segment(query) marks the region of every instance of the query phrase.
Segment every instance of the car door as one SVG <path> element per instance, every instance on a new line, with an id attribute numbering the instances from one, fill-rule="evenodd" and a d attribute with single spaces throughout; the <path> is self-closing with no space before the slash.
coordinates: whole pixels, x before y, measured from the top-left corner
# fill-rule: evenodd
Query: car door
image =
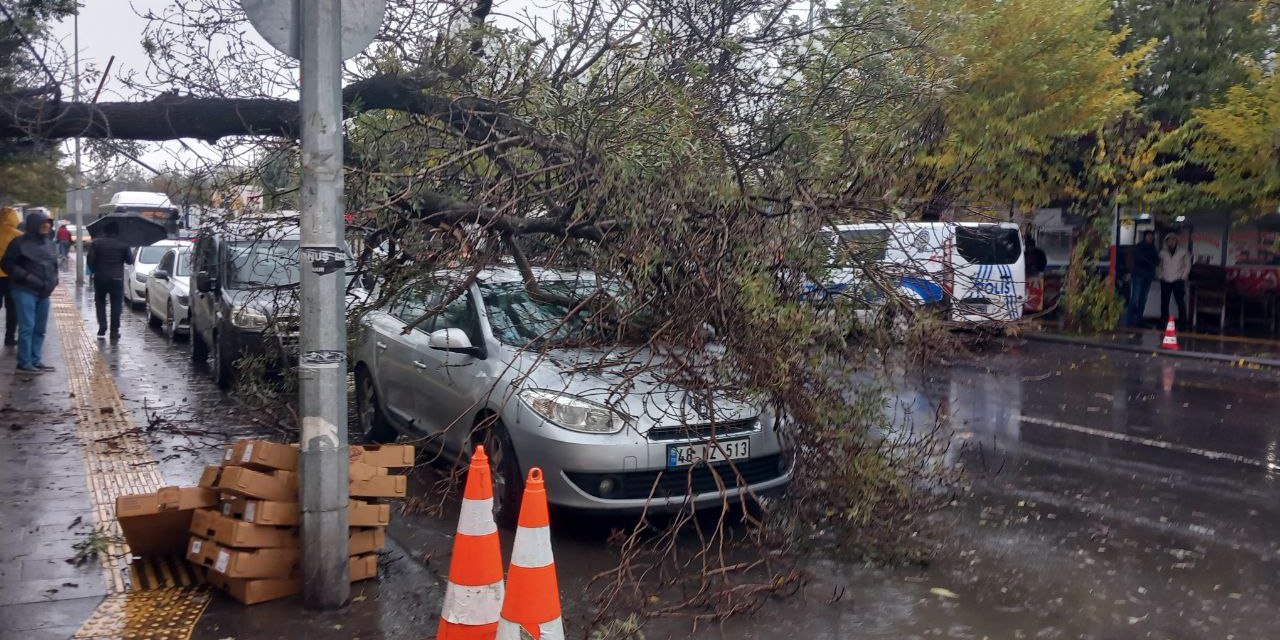
<path id="1" fill-rule="evenodd" d="M 193 334 L 198 334 L 209 344 L 212 339 L 212 329 L 215 324 L 219 292 L 215 291 L 201 292 L 196 288 L 191 297 L 191 326 Z M 198 282 L 198 274 L 205 273 L 216 283 L 221 283 L 218 267 L 218 244 L 211 236 L 199 240 L 195 246 L 192 253 L 193 278 Z"/>
<path id="2" fill-rule="evenodd" d="M 478 401 L 489 392 L 492 381 L 487 380 L 487 370 L 474 355 L 432 349 L 425 338 L 412 364 L 417 371 L 420 382 L 417 397 L 417 413 L 429 422 L 432 432 L 445 432 L 448 444 L 456 451 L 465 442 L 472 426 L 473 419 L 479 409 Z M 445 307 L 431 322 L 430 330 L 426 334 L 448 328 L 460 329 L 466 334 L 473 346 L 480 346 L 484 343 L 473 293 L 469 291 Z"/>
<path id="3" fill-rule="evenodd" d="M 420 370 L 413 365 L 419 350 L 426 348 L 427 336 L 425 329 L 419 328 L 405 333 L 406 325 L 426 312 L 428 302 L 420 296 L 409 294 L 392 304 L 387 311 L 371 314 L 370 328 L 374 342 L 376 376 L 384 408 L 397 422 L 407 425 L 410 430 L 424 433 L 430 430 L 417 412 L 415 399 L 420 381 Z"/>
<path id="4" fill-rule="evenodd" d="M 147 303 L 158 318 L 164 319 L 172 275 L 174 271 L 176 253 L 175 250 L 168 250 L 164 255 L 147 282 Z M 158 271 L 163 271 L 167 276 L 163 279 L 155 276 Z"/>

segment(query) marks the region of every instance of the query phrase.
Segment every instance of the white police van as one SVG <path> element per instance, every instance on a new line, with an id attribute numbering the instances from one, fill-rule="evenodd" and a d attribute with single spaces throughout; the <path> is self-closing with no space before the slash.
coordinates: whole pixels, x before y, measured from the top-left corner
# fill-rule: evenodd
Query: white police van
<path id="1" fill-rule="evenodd" d="M 822 229 L 822 237 L 832 248 L 832 265 L 823 284 L 808 286 L 810 295 L 820 297 L 843 295 L 856 301 L 859 313 L 865 315 L 882 307 L 890 297 L 901 305 L 946 308 L 946 319 L 964 323 L 1007 322 L 1020 319 L 1026 295 L 1026 282 L 1021 233 L 1016 224 L 1005 222 L 902 222 L 839 225 Z"/>

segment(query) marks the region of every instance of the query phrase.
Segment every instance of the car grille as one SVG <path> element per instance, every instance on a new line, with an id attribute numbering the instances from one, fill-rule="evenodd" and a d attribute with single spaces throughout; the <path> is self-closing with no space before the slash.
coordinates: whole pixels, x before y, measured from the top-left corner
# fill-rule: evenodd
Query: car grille
<path id="1" fill-rule="evenodd" d="M 691 486 L 693 494 L 718 492 L 716 473 L 727 489 L 757 484 L 780 478 L 788 469 L 780 454 L 756 458 L 711 466 L 701 464 L 689 467 L 656 471 L 639 471 L 613 474 L 564 472 L 568 479 L 588 494 L 602 499 L 647 499 L 652 491 L 655 499 L 686 496 Z M 606 479 L 611 479 L 618 485 L 606 495 L 600 492 L 600 482 Z"/>
<path id="2" fill-rule="evenodd" d="M 759 423 L 756 418 L 742 420 L 717 422 L 713 424 L 662 426 L 653 427 L 647 432 L 647 437 L 652 441 L 705 440 L 715 437 L 723 437 L 756 432 L 759 428 Z"/>

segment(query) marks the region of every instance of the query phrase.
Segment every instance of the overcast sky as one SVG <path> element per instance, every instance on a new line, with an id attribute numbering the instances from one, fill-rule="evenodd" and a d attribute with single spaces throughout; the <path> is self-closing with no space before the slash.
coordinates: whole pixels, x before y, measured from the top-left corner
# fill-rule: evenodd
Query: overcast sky
<path id="1" fill-rule="evenodd" d="M 103 69 L 112 56 L 116 58 L 100 100 L 119 100 L 135 98 L 116 79 L 133 71 L 144 73 L 149 62 L 141 44 L 143 32 L 147 25 L 147 20 L 139 15 L 151 11 L 158 13 L 174 4 L 173 0 L 80 0 L 79 47 L 82 65 L 92 64 L 99 69 Z M 160 145 L 150 145 L 155 148 L 140 158 L 149 165 L 161 169 L 174 164 L 174 156 L 191 157 L 180 143 L 167 143 Z M 54 36 L 69 53 L 73 48 L 73 20 L 68 19 L 56 25 L 53 31 Z M 89 95 L 97 88 L 87 84 L 81 87 Z M 189 146 L 194 147 L 200 144 L 188 141 Z"/>

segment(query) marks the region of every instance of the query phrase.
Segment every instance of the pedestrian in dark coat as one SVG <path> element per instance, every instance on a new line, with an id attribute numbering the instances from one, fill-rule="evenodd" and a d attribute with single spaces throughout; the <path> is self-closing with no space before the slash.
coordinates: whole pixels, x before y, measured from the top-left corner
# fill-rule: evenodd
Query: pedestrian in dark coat
<path id="1" fill-rule="evenodd" d="M 98 338 L 104 337 L 108 331 L 106 308 L 109 298 L 111 311 L 109 328 L 111 340 L 118 340 L 123 297 L 124 278 L 123 267 L 127 264 L 134 264 L 133 250 L 118 239 L 118 225 L 114 222 L 107 222 L 103 229 L 103 237 L 95 239 L 88 251 L 87 263 L 93 275 L 94 300 L 98 326 Z"/>
<path id="2" fill-rule="evenodd" d="M 45 365 L 41 359 L 50 306 L 50 297 L 58 284 L 58 258 L 51 238 L 52 220 L 40 213 L 29 213 L 26 217 L 23 235 L 11 241 L 0 260 L 0 266 L 9 276 L 10 294 L 18 312 L 18 373 L 26 376 L 55 370 L 52 366 Z"/>

